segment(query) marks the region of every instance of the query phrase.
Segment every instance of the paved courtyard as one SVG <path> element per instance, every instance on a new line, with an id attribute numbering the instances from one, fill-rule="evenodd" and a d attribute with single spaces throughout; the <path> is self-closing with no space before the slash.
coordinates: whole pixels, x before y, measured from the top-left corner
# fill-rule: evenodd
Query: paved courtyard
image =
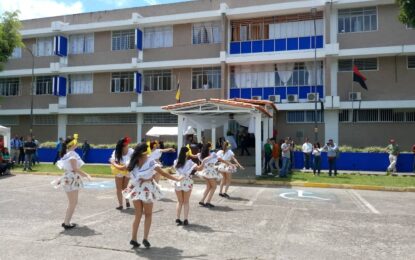
<path id="1" fill-rule="evenodd" d="M 0 259 L 125 259 L 414 259 L 415 251 L 415 193 L 403 193 L 326 189 L 277 188 L 233 186 L 230 191 L 231 200 L 223 199 L 216 195 L 212 203 L 217 206 L 213 209 L 200 208 L 197 203 L 203 193 L 203 185 L 197 185 L 191 198 L 190 225 L 186 227 L 178 227 L 174 224 L 175 216 L 175 196 L 169 182 L 161 182 L 167 198 L 155 204 L 152 229 L 149 239 L 153 248 L 133 250 L 129 245 L 130 231 L 134 210 L 117 211 L 115 193 L 111 179 L 94 179 L 80 194 L 79 204 L 73 220 L 80 228 L 64 232 L 61 227 L 66 207 L 66 198 L 64 192 L 53 189 L 50 183 L 55 177 L 47 176 L 19 175 L 0 179 Z M 144 233 L 140 225 L 139 241 Z"/>

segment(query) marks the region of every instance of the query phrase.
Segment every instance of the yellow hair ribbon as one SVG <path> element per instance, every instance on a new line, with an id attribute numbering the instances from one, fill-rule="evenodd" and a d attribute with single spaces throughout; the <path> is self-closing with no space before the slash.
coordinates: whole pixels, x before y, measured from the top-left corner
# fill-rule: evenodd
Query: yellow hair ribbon
<path id="1" fill-rule="evenodd" d="M 146 154 L 148 155 L 152 154 L 151 153 L 150 141 L 148 141 L 146 142 L 147 146 L 147 149 Z"/>
<path id="2" fill-rule="evenodd" d="M 187 151 L 186 156 L 193 156 L 192 151 L 189 144 L 187 144 L 186 146 L 188 149 L 188 153 Z"/>
<path id="3" fill-rule="evenodd" d="M 227 140 L 226 139 L 227 147 L 227 148 L 231 148 L 231 145 L 229 141 Z"/>
<path id="4" fill-rule="evenodd" d="M 74 134 L 73 136 L 73 140 L 67 144 L 67 147 L 73 147 L 73 146 L 77 145 L 78 141 L 78 136 L 79 136 L 78 134 Z"/>

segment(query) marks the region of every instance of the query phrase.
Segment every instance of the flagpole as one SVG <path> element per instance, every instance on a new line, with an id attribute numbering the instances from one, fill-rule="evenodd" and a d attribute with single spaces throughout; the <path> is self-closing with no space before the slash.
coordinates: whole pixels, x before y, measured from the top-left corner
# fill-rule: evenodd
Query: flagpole
<path id="1" fill-rule="evenodd" d="M 353 97 L 354 89 L 354 69 L 353 71 L 354 67 L 354 56 L 352 59 L 351 69 L 352 81 L 351 80 L 352 84 L 352 123 L 353 125 L 355 120 L 354 113 L 354 95 Z"/>

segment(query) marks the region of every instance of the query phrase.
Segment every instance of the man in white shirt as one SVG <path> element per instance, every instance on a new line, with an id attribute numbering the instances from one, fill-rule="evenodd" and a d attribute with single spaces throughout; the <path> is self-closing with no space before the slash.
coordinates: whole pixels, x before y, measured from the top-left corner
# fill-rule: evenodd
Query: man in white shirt
<path id="1" fill-rule="evenodd" d="M 312 145 L 309 141 L 309 138 L 307 138 L 306 137 L 305 142 L 302 146 L 302 151 L 304 154 L 304 169 L 310 169 L 310 166 L 311 154 L 313 150 L 313 146 Z"/>
<path id="2" fill-rule="evenodd" d="M 289 169 L 291 153 L 291 148 L 290 139 L 288 138 L 286 138 L 284 143 L 281 146 L 281 152 L 282 166 L 280 170 L 279 177 L 284 178 L 286 178 Z"/>
<path id="3" fill-rule="evenodd" d="M 337 176 L 337 163 L 336 163 L 339 150 L 337 144 L 331 139 L 329 139 L 328 143 L 321 149 L 327 152 L 328 163 L 329 165 L 329 176 L 332 176 L 332 172 L 334 169 L 334 176 Z"/>

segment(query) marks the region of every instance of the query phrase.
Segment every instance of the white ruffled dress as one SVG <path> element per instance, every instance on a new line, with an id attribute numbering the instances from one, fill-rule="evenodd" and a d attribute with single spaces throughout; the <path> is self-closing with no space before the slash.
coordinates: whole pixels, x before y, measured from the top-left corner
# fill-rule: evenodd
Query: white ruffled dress
<path id="1" fill-rule="evenodd" d="M 176 159 L 173 164 L 178 176 L 183 176 L 184 178 L 181 182 L 172 181 L 171 182 L 175 188 L 176 191 L 183 191 L 187 192 L 191 190 L 192 190 L 194 181 L 192 179 L 191 173 L 197 166 L 197 164 L 192 161 L 191 159 L 187 160 L 184 166 L 179 168 L 176 167 L 177 161 Z"/>
<path id="2" fill-rule="evenodd" d="M 53 181 L 52 184 L 56 188 L 63 188 L 65 192 L 69 192 L 77 190 L 83 188 L 83 183 L 81 175 L 73 171 L 70 160 L 75 159 L 77 164 L 78 169 L 82 167 L 84 163 L 78 154 L 74 151 L 69 151 L 56 163 L 57 167 L 65 172 L 63 176 L 57 180 Z"/>
<path id="3" fill-rule="evenodd" d="M 155 160 L 147 159 L 140 169 L 137 165 L 130 173 L 130 183 L 127 188 L 122 191 L 122 193 L 125 199 L 134 200 L 140 200 L 146 203 L 151 203 L 162 198 L 163 194 L 159 185 L 151 178 L 155 175 L 154 169 L 161 166 L 154 161 Z"/>
<path id="4" fill-rule="evenodd" d="M 128 166 L 129 163 L 132 155 L 134 153 L 134 149 L 130 148 L 129 147 L 127 154 L 122 156 L 121 159 L 122 160 L 118 163 L 117 164 L 125 166 Z M 114 176 L 123 178 L 121 177 L 127 176 L 128 178 L 128 170 L 120 170 L 111 164 L 111 170 Z M 111 156 L 110 161 L 116 161 L 115 156 L 115 150 L 114 150 Z"/>
<path id="5" fill-rule="evenodd" d="M 204 167 L 202 171 L 198 171 L 197 174 L 200 178 L 213 179 L 215 179 L 220 180 L 222 177 L 220 173 L 216 170 L 215 165 L 218 161 L 218 157 L 216 153 L 212 152 L 209 156 L 209 157 L 204 163 Z M 202 161 L 204 161 L 200 158 L 200 154 L 199 156 L 199 160 Z"/>
<path id="6" fill-rule="evenodd" d="M 218 167 L 218 171 L 222 172 L 231 173 L 236 173 L 237 170 L 236 167 L 232 165 L 228 165 L 224 163 L 220 163 Z M 217 152 L 217 156 L 222 159 L 226 161 L 230 161 L 233 158 L 234 154 L 232 150 L 228 149 L 225 153 L 221 150 Z"/>

